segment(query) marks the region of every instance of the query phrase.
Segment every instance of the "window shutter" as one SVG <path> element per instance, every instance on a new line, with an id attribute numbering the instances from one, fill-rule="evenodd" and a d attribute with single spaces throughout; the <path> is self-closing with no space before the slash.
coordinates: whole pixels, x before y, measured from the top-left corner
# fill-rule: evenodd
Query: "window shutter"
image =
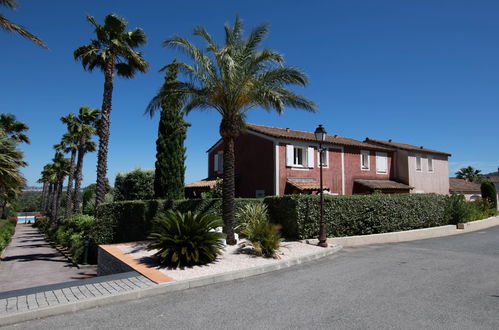
<path id="1" fill-rule="evenodd" d="M 376 168 L 377 172 L 384 173 L 388 172 L 387 171 L 387 155 L 384 153 L 377 153 L 376 158 Z"/>
<path id="2" fill-rule="evenodd" d="M 218 155 L 219 157 L 218 153 L 216 154 L 214 154 L 214 171 L 217 172 L 219 171 L 219 160 Z"/>
<path id="3" fill-rule="evenodd" d="M 309 168 L 314 168 L 314 148 L 310 147 L 308 147 L 307 151 L 308 163 L 307 163 Z"/>
<path id="4" fill-rule="evenodd" d="M 294 163 L 293 156 L 294 158 L 294 149 L 293 145 L 286 145 L 286 166 L 292 166 Z"/>

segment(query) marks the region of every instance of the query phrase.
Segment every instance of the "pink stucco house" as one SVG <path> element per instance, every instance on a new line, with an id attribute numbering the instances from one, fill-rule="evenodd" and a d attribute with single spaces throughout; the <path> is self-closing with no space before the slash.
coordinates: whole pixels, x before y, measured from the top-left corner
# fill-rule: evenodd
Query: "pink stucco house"
<path id="1" fill-rule="evenodd" d="M 449 154 L 428 149 L 410 146 L 419 150 L 417 154 L 402 148 L 402 144 L 397 144 L 387 141 L 368 139 L 362 141 L 335 135 L 328 135 L 324 145 L 326 150 L 323 154 L 323 159 L 319 159 L 319 154 L 313 131 L 309 132 L 251 124 L 247 124 L 246 132 L 237 138 L 235 146 L 236 197 L 259 197 L 297 193 L 313 194 L 319 192 L 319 161 L 323 164 L 324 187 L 327 193 L 337 195 L 366 194 L 378 190 L 385 193 L 422 192 L 448 193 L 448 181 L 447 158 Z M 201 192 L 211 189 L 223 171 L 223 143 L 220 139 L 208 151 L 208 178 L 186 185 L 186 193 L 190 196 L 197 196 Z M 432 176 L 432 182 L 442 182 L 438 184 L 426 185 L 427 175 Z"/>

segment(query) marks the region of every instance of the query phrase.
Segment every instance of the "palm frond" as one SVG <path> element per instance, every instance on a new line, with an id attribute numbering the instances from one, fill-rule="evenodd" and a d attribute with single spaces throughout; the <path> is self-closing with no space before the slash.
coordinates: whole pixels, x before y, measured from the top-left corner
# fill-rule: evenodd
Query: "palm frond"
<path id="1" fill-rule="evenodd" d="M 41 39 L 36 36 L 25 29 L 25 28 L 10 21 L 4 16 L 0 14 L 0 28 L 8 32 L 14 32 L 30 40 L 39 46 L 45 49 L 49 49 L 48 48 Z"/>

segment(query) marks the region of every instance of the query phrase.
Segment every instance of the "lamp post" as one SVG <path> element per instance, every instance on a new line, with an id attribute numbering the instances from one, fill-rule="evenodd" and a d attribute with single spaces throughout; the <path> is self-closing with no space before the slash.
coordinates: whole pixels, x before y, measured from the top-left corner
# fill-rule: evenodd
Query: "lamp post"
<path id="1" fill-rule="evenodd" d="M 320 213 L 319 236 L 319 241 L 318 245 L 322 247 L 326 247 L 328 246 L 327 242 L 326 227 L 324 219 L 324 206 L 323 183 L 323 155 L 324 149 L 322 145 L 326 138 L 327 133 L 321 124 L 316 128 L 314 133 L 316 139 L 319 144 L 319 157 L 320 179 Z"/>

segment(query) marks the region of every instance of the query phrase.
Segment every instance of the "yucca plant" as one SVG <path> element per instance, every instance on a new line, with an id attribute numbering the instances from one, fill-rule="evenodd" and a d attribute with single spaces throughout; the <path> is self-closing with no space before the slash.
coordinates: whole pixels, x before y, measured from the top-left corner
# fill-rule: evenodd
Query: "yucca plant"
<path id="1" fill-rule="evenodd" d="M 214 261 L 223 251 L 225 234 L 214 231 L 217 227 L 224 226 L 222 220 L 217 216 L 210 214 L 194 212 L 181 213 L 169 210 L 156 217 L 154 221 L 154 231 L 149 237 L 152 241 L 147 248 L 150 250 L 158 250 L 154 255 L 159 257 L 161 265 L 173 268 L 207 264 Z"/>
<path id="2" fill-rule="evenodd" d="M 280 235 L 280 226 L 275 224 L 269 223 L 267 219 L 267 207 L 263 204 L 247 204 L 238 211 L 237 218 L 242 222 L 237 228 L 241 230 L 241 234 L 246 237 L 247 242 L 243 242 L 240 244 L 244 245 L 248 244 L 252 246 L 255 254 L 273 258 L 277 258 L 277 252 L 279 249 L 282 239 Z"/>

